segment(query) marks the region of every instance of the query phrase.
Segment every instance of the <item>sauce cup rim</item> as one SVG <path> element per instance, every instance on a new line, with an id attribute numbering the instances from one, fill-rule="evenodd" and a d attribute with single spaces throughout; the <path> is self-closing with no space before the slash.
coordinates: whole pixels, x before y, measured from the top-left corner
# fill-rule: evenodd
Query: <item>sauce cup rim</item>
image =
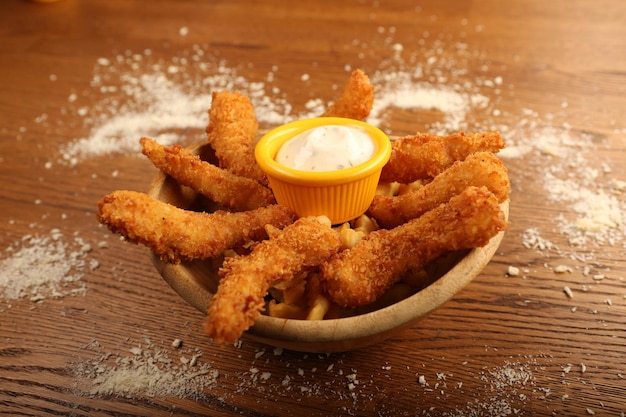
<path id="1" fill-rule="evenodd" d="M 391 150 L 391 143 L 387 135 L 377 127 L 359 120 L 337 117 L 318 117 L 316 118 L 304 119 L 288 123 L 272 129 L 260 138 L 256 145 L 255 152 L 255 158 L 261 169 L 269 176 L 290 184 L 317 186 L 342 184 L 360 179 L 372 174 L 383 167 L 390 158 Z M 296 135 L 313 128 L 327 125 L 351 126 L 359 128 L 366 132 L 371 138 L 375 146 L 375 151 L 373 156 L 365 162 L 355 166 L 338 170 L 326 171 L 308 171 L 289 168 L 275 161 L 276 155 L 281 146 Z"/>

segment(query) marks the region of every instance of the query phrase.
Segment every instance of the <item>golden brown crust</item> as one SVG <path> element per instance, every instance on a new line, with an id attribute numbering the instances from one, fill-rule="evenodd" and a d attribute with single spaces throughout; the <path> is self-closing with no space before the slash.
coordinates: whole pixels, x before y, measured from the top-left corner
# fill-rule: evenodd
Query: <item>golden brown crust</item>
<path id="1" fill-rule="evenodd" d="M 133 243 L 140 243 L 148 247 L 166 261 L 176 263 L 182 259 L 206 259 L 219 256 L 225 250 L 248 242 L 267 238 L 265 225 L 270 224 L 280 228 L 292 223 L 295 215 L 287 208 L 277 205 L 269 206 L 250 211 L 234 213 L 221 211 L 211 213 L 187 211 L 152 198 L 146 194 L 132 191 L 118 190 L 104 197 L 98 204 L 98 220 L 112 231 L 123 236 Z"/>
<path id="2" fill-rule="evenodd" d="M 483 246 L 494 236 L 506 227 L 505 217 L 500 209 L 497 198 L 484 187 L 469 187 L 459 195 L 421 216 L 391 230 L 382 229 L 371 233 L 365 237 L 355 246 L 338 254 L 322 266 L 322 282 L 331 299 L 342 307 L 356 307 L 365 305 L 374 301 L 392 285 L 400 280 L 403 274 L 412 269 L 419 269 L 448 252 Z"/>
<path id="3" fill-rule="evenodd" d="M 390 159 L 381 172 L 380 182 L 398 182 L 407 184 L 420 179 L 430 179 L 442 172 L 458 160 L 463 160 L 473 153 L 481 151 L 496 153 L 505 146 L 504 140 L 499 132 L 468 133 L 460 132 L 445 136 L 434 135 L 423 133 L 419 133 L 413 136 L 407 136 L 392 142 L 392 151 Z"/>
<path id="4" fill-rule="evenodd" d="M 323 115 L 325 117 L 340 117 L 358 120 L 364 120 L 370 113 L 373 107 L 374 93 L 374 88 L 366 74 L 362 71 L 358 69 L 352 72 L 341 94 L 333 104 L 329 106 Z"/>
<path id="5" fill-rule="evenodd" d="M 254 154 L 255 145 L 258 132 L 258 124 L 252 104 L 248 97 L 236 92 L 223 91 L 213 93 L 211 107 L 209 111 L 209 123 L 206 130 L 208 142 L 214 150 L 220 167 L 225 169 L 237 175 L 252 179 L 267 186 L 267 178 L 258 166 Z"/>
<path id="6" fill-rule="evenodd" d="M 143 137 L 140 141 L 142 147 L 142 151 L 158 169 L 171 176 L 180 184 L 191 188 L 222 206 L 235 211 L 244 211 L 266 206 L 276 202 L 270 189 L 251 179 L 239 176 L 201 160 L 199 156 L 194 155 L 179 145 L 167 146 L 162 146 L 152 139 Z"/>
<path id="7" fill-rule="evenodd" d="M 499 203 L 506 201 L 511 188 L 507 170 L 502 161 L 490 152 L 477 152 L 469 156 L 463 161 L 457 161 L 427 184 L 416 190 L 397 196 L 376 196 L 366 213 L 375 219 L 381 227 L 392 228 L 421 215 L 443 203 L 447 202 L 453 196 L 459 194 L 469 186 L 485 186 L 495 195 Z"/>
<path id="8" fill-rule="evenodd" d="M 318 266 L 339 250 L 341 243 L 338 233 L 330 227 L 330 222 L 323 224 L 313 217 L 304 217 L 279 232 L 275 230 L 271 232 L 272 237 L 256 245 L 248 256 L 226 258 L 220 272 L 222 277 L 217 291 L 210 303 L 204 329 L 217 343 L 233 343 L 251 326 L 264 308 L 264 297 L 270 288 L 278 283 L 288 281 L 307 269 Z"/>

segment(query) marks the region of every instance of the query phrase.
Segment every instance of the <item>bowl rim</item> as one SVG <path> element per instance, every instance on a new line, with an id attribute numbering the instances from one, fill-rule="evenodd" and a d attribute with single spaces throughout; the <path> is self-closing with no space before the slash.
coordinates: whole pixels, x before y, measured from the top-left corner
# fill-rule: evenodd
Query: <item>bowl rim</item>
<path id="1" fill-rule="evenodd" d="M 341 318 L 312 321 L 280 318 L 260 315 L 252 326 L 242 335 L 272 346 L 307 352 L 332 353 L 364 347 L 386 339 L 391 333 L 408 327 L 427 316 L 454 296 L 472 281 L 488 264 L 500 245 L 506 231 L 501 231 L 490 240 L 485 246 L 471 249 L 463 257 L 438 279 L 409 297 L 395 303 L 373 311 Z M 208 305 L 213 295 L 207 288 L 195 279 L 193 273 L 188 269 L 189 263 L 184 261 L 178 264 L 167 263 L 154 253 L 149 251 L 152 262 L 159 274 L 182 299 L 203 314 L 207 314 Z M 161 200 L 162 187 L 169 176 L 159 171 L 150 185 L 148 193 L 151 197 Z M 209 146 L 205 141 L 190 146 L 186 149 L 198 154 L 203 146 Z M 510 200 L 506 199 L 500 206 L 508 222 Z"/>
<path id="2" fill-rule="evenodd" d="M 269 176 L 290 184 L 314 186 L 322 186 L 344 184 L 364 178 L 382 169 L 389 159 L 391 154 L 391 142 L 389 138 L 382 130 L 375 126 L 359 120 L 337 117 L 318 117 L 298 120 L 281 125 L 265 133 L 258 141 L 255 148 L 255 158 L 261 169 Z M 276 162 L 275 158 L 281 146 L 296 135 L 313 128 L 330 125 L 349 126 L 358 128 L 366 132 L 374 142 L 375 148 L 375 153 L 370 159 L 353 167 L 330 171 L 307 171 L 290 168 Z"/>

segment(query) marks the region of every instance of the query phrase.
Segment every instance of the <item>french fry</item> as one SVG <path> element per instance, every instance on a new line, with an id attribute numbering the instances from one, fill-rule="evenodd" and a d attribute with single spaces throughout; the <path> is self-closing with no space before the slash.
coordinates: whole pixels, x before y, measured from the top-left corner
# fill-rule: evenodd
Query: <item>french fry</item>
<path id="1" fill-rule="evenodd" d="M 268 305 L 268 315 L 271 317 L 287 319 L 306 320 L 309 313 L 309 308 L 305 305 L 297 305 L 285 303 L 277 303 L 276 300 L 271 300 Z"/>
<path id="2" fill-rule="evenodd" d="M 308 312 L 308 315 L 306 316 L 306 320 L 323 320 L 330 308 L 331 304 L 330 300 L 322 294 L 318 294 L 314 299 L 313 303 Z"/>

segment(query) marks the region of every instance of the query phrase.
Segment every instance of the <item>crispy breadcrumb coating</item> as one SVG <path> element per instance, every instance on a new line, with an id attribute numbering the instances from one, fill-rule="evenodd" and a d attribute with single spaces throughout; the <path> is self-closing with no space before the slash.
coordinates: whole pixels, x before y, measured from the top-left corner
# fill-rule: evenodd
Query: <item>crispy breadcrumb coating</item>
<path id="1" fill-rule="evenodd" d="M 342 251 L 322 266 L 322 282 L 330 298 L 339 305 L 345 307 L 356 307 L 365 305 L 374 301 L 403 276 L 408 270 L 418 270 L 448 252 L 485 246 L 491 238 L 506 227 L 505 217 L 499 206 L 497 198 L 484 187 L 469 187 L 458 196 L 419 217 L 390 230 L 382 229 L 373 232 L 363 238 L 353 248 Z"/>
<path id="2" fill-rule="evenodd" d="M 367 212 L 368 215 L 375 219 L 380 226 L 386 228 L 393 228 L 409 220 L 417 217 L 445 202 L 455 195 L 459 194 L 469 186 L 485 186 L 495 195 L 499 203 L 506 201 L 511 188 L 507 170 L 502 161 L 490 152 L 477 152 L 469 156 L 463 161 L 458 161 L 438 175 L 430 182 L 418 189 L 398 196 L 385 196 L 379 195 L 375 197 Z"/>
<path id="3" fill-rule="evenodd" d="M 305 270 L 318 266 L 339 250 L 341 243 L 339 234 L 331 228 L 330 221 L 321 222 L 315 217 L 304 217 L 280 231 L 270 227 L 271 238 L 257 244 L 248 256 L 226 258 L 219 272 L 222 277 L 217 291 L 210 303 L 203 330 L 218 343 L 234 343 L 240 338 L 241 334 L 251 326 L 264 308 L 265 304 L 264 297 L 272 286 L 292 279 Z"/>
<path id="4" fill-rule="evenodd" d="M 214 150 L 220 167 L 229 171 L 234 174 L 255 180 L 267 186 L 267 178 L 257 164 L 254 154 L 255 146 L 258 133 L 258 124 L 253 105 L 248 97 L 236 92 L 223 91 L 213 93 L 211 107 L 209 111 L 209 123 L 206 130 L 208 142 Z"/>
<path id="5" fill-rule="evenodd" d="M 199 156 L 192 154 L 180 145 L 164 146 L 149 138 L 142 138 L 140 142 L 142 146 L 142 151 L 158 169 L 171 176 L 180 184 L 187 186 L 222 206 L 233 211 L 244 211 L 266 206 L 276 202 L 270 189 L 249 178 L 239 176 L 201 160 Z"/>
<path id="6" fill-rule="evenodd" d="M 152 198 L 146 194 L 132 191 L 118 190 L 104 197 L 98 204 L 98 220 L 112 231 L 123 236 L 132 242 L 144 244 L 166 261 L 176 263 L 182 259 L 206 259 L 218 256 L 225 250 L 252 241 L 268 238 L 265 228 L 268 224 L 280 228 L 292 223 L 295 216 L 291 210 L 279 205 L 273 205 L 250 211 L 236 213 L 221 211 L 211 213 L 187 211 Z"/>
<path id="7" fill-rule="evenodd" d="M 330 105 L 322 116 L 329 117 L 340 117 L 358 120 L 364 120 L 370 113 L 373 107 L 374 93 L 374 87 L 371 83 L 367 75 L 362 71 L 358 69 L 352 72 L 341 94 L 334 103 Z"/>
<path id="8" fill-rule="evenodd" d="M 442 136 L 423 133 L 419 133 L 413 136 L 408 136 L 392 141 L 392 151 L 390 159 L 383 169 L 381 175 L 380 182 L 397 182 L 408 184 L 420 179 L 429 179 L 433 178 L 458 160 L 463 160 L 472 153 L 483 151 L 496 153 L 505 146 L 504 140 L 499 132 L 468 133 L 460 132 L 446 136 Z"/>

